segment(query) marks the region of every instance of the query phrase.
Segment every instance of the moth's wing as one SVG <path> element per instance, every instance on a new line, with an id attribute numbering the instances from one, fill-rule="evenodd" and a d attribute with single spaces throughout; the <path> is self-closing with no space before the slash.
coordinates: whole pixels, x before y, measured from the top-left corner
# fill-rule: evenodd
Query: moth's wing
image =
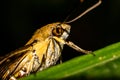
<path id="1" fill-rule="evenodd" d="M 4 79 L 7 78 L 8 78 L 21 69 L 28 60 L 27 56 L 28 58 L 28 56 L 32 56 L 31 52 L 32 48 L 32 46 L 28 45 L 29 46 L 25 46 L 19 49 L 12 52 L 4 57 L 3 56 L 0 60 L 0 78 Z"/>

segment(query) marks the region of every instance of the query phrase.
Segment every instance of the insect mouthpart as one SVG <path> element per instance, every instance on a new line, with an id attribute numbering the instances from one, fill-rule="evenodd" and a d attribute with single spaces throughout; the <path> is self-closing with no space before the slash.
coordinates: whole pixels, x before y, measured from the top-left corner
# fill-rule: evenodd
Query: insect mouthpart
<path id="1" fill-rule="evenodd" d="M 61 23 L 57 24 L 57 25 L 52 31 L 53 36 L 55 36 L 65 40 L 69 35 L 71 26 L 67 24 Z"/>

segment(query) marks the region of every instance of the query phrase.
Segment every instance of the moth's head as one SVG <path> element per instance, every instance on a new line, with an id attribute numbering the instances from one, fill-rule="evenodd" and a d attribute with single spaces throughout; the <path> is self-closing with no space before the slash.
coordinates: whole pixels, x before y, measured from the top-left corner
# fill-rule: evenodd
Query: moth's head
<path id="1" fill-rule="evenodd" d="M 56 23 L 55 24 L 55 25 L 52 30 L 52 35 L 60 38 L 65 40 L 69 35 L 71 26 L 67 24 L 63 23 L 58 23 L 60 22 Z"/>

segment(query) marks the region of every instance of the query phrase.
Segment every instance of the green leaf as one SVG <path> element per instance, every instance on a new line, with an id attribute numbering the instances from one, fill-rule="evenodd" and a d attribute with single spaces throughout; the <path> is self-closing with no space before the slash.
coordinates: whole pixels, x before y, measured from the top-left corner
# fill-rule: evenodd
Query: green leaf
<path id="1" fill-rule="evenodd" d="M 78 79 L 104 79 L 119 78 L 120 72 L 120 42 L 113 44 L 104 48 L 100 49 L 96 51 L 94 51 L 94 53 L 96 56 L 91 55 L 91 54 L 80 56 L 63 63 L 64 64 L 57 65 L 45 70 L 44 70 L 40 72 L 35 73 L 37 74 L 33 74 L 27 77 L 22 78 L 22 79 L 27 80 L 35 80 L 37 79 L 42 80 L 46 80 L 50 79 L 54 80 L 63 79 L 75 79 L 73 80 Z"/>

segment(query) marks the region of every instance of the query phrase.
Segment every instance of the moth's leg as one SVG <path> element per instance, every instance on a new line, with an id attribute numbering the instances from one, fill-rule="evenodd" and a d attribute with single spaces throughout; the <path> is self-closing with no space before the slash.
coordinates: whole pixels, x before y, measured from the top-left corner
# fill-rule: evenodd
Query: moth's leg
<path id="1" fill-rule="evenodd" d="M 95 57 L 95 53 L 94 55 L 92 51 L 85 50 L 79 47 L 72 42 L 70 41 L 66 41 L 57 37 L 53 37 L 53 38 L 62 43 L 65 44 L 79 52 L 86 53 L 84 54 L 92 53 Z"/>
<path id="2" fill-rule="evenodd" d="M 60 64 L 62 64 L 62 56 L 60 56 Z"/>
<path id="3" fill-rule="evenodd" d="M 9 80 L 17 80 L 15 77 L 11 76 Z"/>
<path id="4" fill-rule="evenodd" d="M 92 53 L 95 57 L 95 53 L 94 55 L 92 51 L 85 50 L 79 47 L 72 42 L 70 41 L 67 42 L 65 42 L 68 46 L 74 49 L 79 52 L 81 52 L 87 54 Z"/>

